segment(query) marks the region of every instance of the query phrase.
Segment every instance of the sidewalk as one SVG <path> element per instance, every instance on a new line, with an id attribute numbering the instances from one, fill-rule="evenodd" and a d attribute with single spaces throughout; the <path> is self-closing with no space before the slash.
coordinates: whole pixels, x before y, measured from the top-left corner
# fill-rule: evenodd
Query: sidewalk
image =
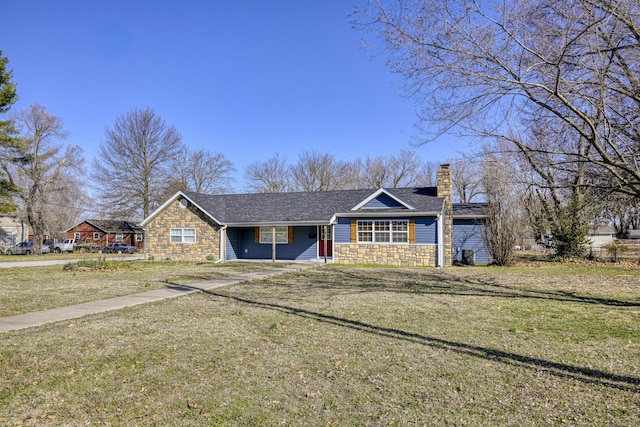
<path id="1" fill-rule="evenodd" d="M 317 263 L 294 263 L 287 266 L 256 272 L 191 284 L 187 286 L 173 286 L 163 289 L 102 300 L 84 303 L 76 305 L 23 314 L 14 316 L 0 318 L 0 333 L 15 330 L 38 326 L 48 323 L 78 318 L 90 314 L 99 313 L 180 296 L 252 280 L 262 279 L 314 267 L 318 265 Z"/>

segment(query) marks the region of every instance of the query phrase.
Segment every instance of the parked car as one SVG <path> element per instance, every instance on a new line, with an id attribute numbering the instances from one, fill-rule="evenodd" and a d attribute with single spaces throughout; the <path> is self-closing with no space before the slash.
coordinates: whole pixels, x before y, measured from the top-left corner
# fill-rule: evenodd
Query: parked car
<path id="1" fill-rule="evenodd" d="M 98 252 L 103 249 L 100 245 L 92 242 L 88 242 L 84 239 L 66 239 L 61 242 L 59 242 L 54 245 L 54 249 L 56 253 L 68 252 L 71 253 L 76 251 L 81 253 L 88 252 Z"/>
<path id="2" fill-rule="evenodd" d="M 33 241 L 26 241 L 18 244 L 14 246 L 8 248 L 6 252 L 9 255 L 29 255 L 34 252 L 33 247 Z M 42 244 L 42 254 L 50 253 L 50 246 L 46 244 Z"/>
<path id="3" fill-rule="evenodd" d="M 55 243 L 54 245 L 54 249 L 56 253 L 68 252 L 71 253 L 73 252 L 74 242 L 75 244 L 75 239 L 66 239 L 61 242 Z"/>
<path id="4" fill-rule="evenodd" d="M 116 253 L 121 254 L 126 253 L 130 254 L 138 251 L 138 248 L 121 242 L 118 242 L 107 245 L 104 249 L 104 253 Z"/>

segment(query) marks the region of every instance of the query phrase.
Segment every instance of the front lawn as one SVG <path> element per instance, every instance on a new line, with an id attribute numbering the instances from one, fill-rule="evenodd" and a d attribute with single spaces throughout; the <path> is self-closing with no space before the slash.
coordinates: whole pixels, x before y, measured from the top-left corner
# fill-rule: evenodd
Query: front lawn
<path id="1" fill-rule="evenodd" d="M 319 425 L 323 426 L 438 425 L 522 425 L 621 426 L 640 425 L 640 271 L 599 266 L 543 264 L 517 269 L 482 267 L 435 269 L 326 266 L 127 309 L 0 335 L 0 425 Z"/>
<path id="2" fill-rule="evenodd" d="M 144 262 L 140 261 L 126 261 L 127 258 L 104 258 L 96 263 L 109 264 L 107 269 L 94 269 L 82 267 L 82 265 L 91 265 L 91 260 L 80 261 L 81 268 L 67 270 L 63 264 L 44 267 L 20 267 L 0 269 L 0 318 L 25 313 L 138 293 L 165 287 L 171 284 L 184 284 L 230 276 L 273 268 L 273 263 L 244 263 L 238 262 L 219 264 L 209 263 Z M 77 264 L 70 260 L 71 265 Z"/>

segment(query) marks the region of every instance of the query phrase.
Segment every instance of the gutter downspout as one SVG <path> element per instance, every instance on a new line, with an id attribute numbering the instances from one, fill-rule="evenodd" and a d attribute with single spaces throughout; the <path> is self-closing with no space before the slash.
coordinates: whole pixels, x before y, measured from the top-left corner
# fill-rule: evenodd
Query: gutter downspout
<path id="1" fill-rule="evenodd" d="M 215 262 L 215 264 L 217 264 L 225 261 L 226 259 L 226 233 L 227 225 L 223 225 L 220 230 L 220 259 Z"/>
<path id="2" fill-rule="evenodd" d="M 437 214 L 437 238 L 438 242 L 437 247 L 437 268 L 444 268 L 444 214 Z"/>

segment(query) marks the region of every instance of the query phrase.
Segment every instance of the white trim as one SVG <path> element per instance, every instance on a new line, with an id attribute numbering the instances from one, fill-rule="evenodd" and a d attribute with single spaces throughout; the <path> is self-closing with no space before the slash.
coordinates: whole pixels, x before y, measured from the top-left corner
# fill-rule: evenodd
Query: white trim
<path id="1" fill-rule="evenodd" d="M 273 244 L 275 241 L 275 244 L 288 244 L 289 240 L 289 226 L 283 225 L 278 226 L 274 225 L 268 226 L 259 226 L 259 244 Z M 278 233 L 282 234 L 283 233 L 282 229 L 284 229 L 285 236 L 284 241 L 277 241 L 277 235 Z M 269 233 L 268 239 L 262 239 Z"/>
<path id="2" fill-rule="evenodd" d="M 438 238 L 437 247 L 437 267 L 440 268 L 444 267 L 444 214 L 438 214 L 437 219 L 437 240 Z"/>
<path id="3" fill-rule="evenodd" d="M 410 244 L 409 228 L 410 220 L 408 219 L 368 220 L 356 220 L 356 243 L 361 244 L 382 244 L 387 245 Z M 393 231 L 393 222 L 402 223 L 406 225 L 406 231 Z M 406 241 L 393 241 L 394 234 L 401 234 L 406 236 Z M 376 223 L 386 223 L 388 230 L 380 231 L 375 228 L 380 224 Z M 370 223 L 371 227 L 371 230 L 361 230 L 360 228 L 363 223 Z M 366 233 L 370 233 L 371 237 L 371 240 L 360 240 L 361 235 Z M 387 241 L 377 241 L 376 236 L 378 235 L 386 236 L 390 239 Z"/>
<path id="4" fill-rule="evenodd" d="M 196 203 L 180 190 L 170 198 L 153 212 L 139 224 L 139 227 L 143 227 L 149 223 L 152 219 L 165 209 L 179 197 L 181 196 L 186 199 L 195 206 L 208 217 L 218 224 L 223 225 L 224 224 L 211 215 L 208 211 L 204 209 Z"/>
<path id="5" fill-rule="evenodd" d="M 218 261 L 215 262 L 218 263 L 226 261 L 226 248 L 227 232 L 226 234 L 227 227 L 228 226 L 224 225 L 220 228 L 220 257 Z"/>
<path id="6" fill-rule="evenodd" d="M 169 235 L 169 244 L 193 244 L 197 243 L 197 231 L 195 227 L 171 227 Z M 175 236 L 179 236 L 181 241 L 179 242 L 175 241 L 175 243 L 172 238 Z M 193 230 L 193 234 L 185 234 L 184 230 Z M 193 241 L 185 241 L 185 237 L 193 237 Z M 180 230 L 180 235 L 171 233 L 175 230 Z"/>
<path id="7" fill-rule="evenodd" d="M 223 224 L 229 227 L 264 227 L 276 225 L 277 226 L 308 226 L 327 225 L 331 225 L 331 221 L 323 220 L 318 220 L 316 221 L 279 221 L 259 222 L 225 223 Z M 222 225 L 222 223 L 218 223 Z"/>
<path id="8" fill-rule="evenodd" d="M 365 218 L 369 217 L 390 218 L 401 218 L 408 217 L 406 218 L 419 217 L 434 217 L 440 214 L 440 211 L 432 212 L 414 212 L 404 211 L 391 210 L 386 212 L 368 212 L 360 211 L 345 213 L 337 213 L 332 217 L 331 222 L 337 221 L 337 218 L 345 217 L 350 218 Z"/>
<path id="9" fill-rule="evenodd" d="M 351 209 L 353 211 L 359 210 L 364 206 L 382 194 L 385 194 L 408 209 L 415 210 L 415 208 L 382 188 L 380 188 L 368 197 Z"/>

